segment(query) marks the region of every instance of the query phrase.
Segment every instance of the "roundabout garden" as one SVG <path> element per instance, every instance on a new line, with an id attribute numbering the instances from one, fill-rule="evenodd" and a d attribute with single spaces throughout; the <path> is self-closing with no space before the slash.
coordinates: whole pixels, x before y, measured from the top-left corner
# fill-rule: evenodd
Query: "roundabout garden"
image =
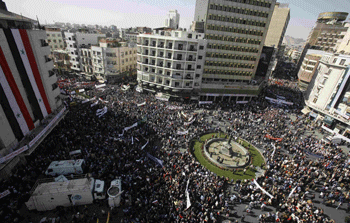
<path id="1" fill-rule="evenodd" d="M 232 180 L 236 180 L 253 179 L 264 172 L 265 164 L 264 158 L 257 148 L 256 148 L 245 140 L 222 133 L 207 133 L 198 138 L 193 140 L 192 144 L 192 152 L 201 165 L 219 176 L 223 176 Z"/>

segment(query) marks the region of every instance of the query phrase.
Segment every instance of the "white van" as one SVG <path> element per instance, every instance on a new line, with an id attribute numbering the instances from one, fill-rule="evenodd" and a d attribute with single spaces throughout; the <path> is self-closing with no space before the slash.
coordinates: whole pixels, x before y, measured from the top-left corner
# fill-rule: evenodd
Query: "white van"
<path id="1" fill-rule="evenodd" d="M 85 162 L 84 159 L 78 159 L 76 160 L 69 160 L 57 161 L 53 161 L 49 166 L 45 173 L 47 175 L 55 176 L 71 174 L 82 174 L 83 172 Z"/>

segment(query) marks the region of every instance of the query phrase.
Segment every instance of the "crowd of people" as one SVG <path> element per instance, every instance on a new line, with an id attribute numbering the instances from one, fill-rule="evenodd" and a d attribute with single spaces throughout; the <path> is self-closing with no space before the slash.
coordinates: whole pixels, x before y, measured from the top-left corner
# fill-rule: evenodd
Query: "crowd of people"
<path id="1" fill-rule="evenodd" d="M 123 193 L 121 198 L 122 222 L 219 222 L 228 218 L 243 221 L 245 216 L 249 216 L 254 208 L 264 209 L 269 206 L 276 208 L 276 212 L 267 212 L 255 218 L 258 222 L 333 222 L 322 210 L 313 204 L 316 194 L 322 198 L 325 204 L 340 208 L 346 208 L 345 203 L 350 202 L 349 156 L 343 153 L 334 145 L 326 145 L 312 136 L 304 138 L 300 138 L 307 125 L 300 112 L 302 102 L 297 95 L 293 97 L 288 94 L 294 104 L 286 109 L 266 102 L 264 94 L 247 104 L 241 105 L 225 102 L 201 105 L 194 103 L 167 102 L 156 99 L 152 94 L 140 93 L 132 89 L 124 91 L 118 86 L 109 85 L 103 88 L 88 90 L 85 94 L 96 99 L 86 103 L 78 96 L 66 99 L 69 111 L 65 117 L 38 147 L 34 153 L 26 157 L 27 164 L 17 168 L 10 178 L 1 182 L 0 191 L 10 190 L 11 194 L 1 199 L 0 219 L 10 222 L 31 222 L 30 215 L 25 209 L 24 203 L 28 200 L 31 190 L 37 179 L 45 177 L 44 173 L 51 161 L 72 159 L 69 153 L 76 150 L 82 150 L 81 158 L 86 162 L 86 172 L 95 178 L 109 182 L 121 176 Z M 256 179 L 257 183 L 269 193 L 271 197 L 262 191 L 251 181 L 232 181 L 209 171 L 199 163 L 189 149 L 191 140 L 204 133 L 221 130 L 247 140 L 261 150 L 266 158 L 266 173 Z M 96 222 L 97 212 L 81 214 L 77 217 L 72 210 L 66 209 L 57 213 L 57 220 L 64 222 Z M 218 129 L 208 117 L 216 118 L 225 124 L 226 129 Z M 279 87 L 273 86 L 264 91 L 281 95 L 285 91 Z M 234 206 L 242 203 L 247 204 L 247 208 L 241 213 L 236 212 Z M 96 115 L 97 110 L 107 107 L 107 113 L 100 116 Z M 277 141 L 267 138 L 266 134 L 283 140 Z M 227 189 L 230 185 L 234 185 L 235 191 L 230 193 Z M 297 115 L 296 121 L 291 119 L 291 115 Z"/>

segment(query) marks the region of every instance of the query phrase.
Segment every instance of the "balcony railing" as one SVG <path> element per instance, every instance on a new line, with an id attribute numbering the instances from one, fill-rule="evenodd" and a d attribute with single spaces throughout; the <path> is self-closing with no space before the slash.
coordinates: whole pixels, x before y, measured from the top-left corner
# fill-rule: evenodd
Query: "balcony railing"
<path id="1" fill-rule="evenodd" d="M 165 45 L 161 44 L 157 46 L 160 48 L 164 48 L 164 46 Z"/>
<path id="2" fill-rule="evenodd" d="M 158 55 L 158 57 L 164 57 L 164 55 Z"/>
<path id="3" fill-rule="evenodd" d="M 153 43 L 149 46 L 156 47 L 156 43 Z"/>
<path id="4" fill-rule="evenodd" d="M 187 58 L 187 61 L 196 61 L 196 59 L 192 58 Z"/>
<path id="5" fill-rule="evenodd" d="M 174 46 L 168 46 L 165 48 L 170 49 L 174 48 L 172 47 Z"/>

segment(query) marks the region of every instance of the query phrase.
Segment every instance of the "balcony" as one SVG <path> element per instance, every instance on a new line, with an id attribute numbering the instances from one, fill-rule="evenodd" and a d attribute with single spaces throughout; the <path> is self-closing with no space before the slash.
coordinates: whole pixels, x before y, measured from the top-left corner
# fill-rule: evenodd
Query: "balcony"
<path id="1" fill-rule="evenodd" d="M 45 40 L 41 40 L 41 46 L 44 47 L 49 46 L 49 45 Z"/>
<path id="2" fill-rule="evenodd" d="M 163 67 L 163 64 L 159 64 L 156 66 L 160 67 Z"/>
<path id="3" fill-rule="evenodd" d="M 190 47 L 188 50 L 189 51 L 197 51 L 197 49 L 195 48 Z"/>
<path id="4" fill-rule="evenodd" d="M 176 47 L 178 48 L 174 48 L 177 50 L 184 50 L 184 47 Z"/>
<path id="5" fill-rule="evenodd" d="M 145 61 L 144 63 L 143 61 L 143 64 L 147 64 L 149 63 Z"/>
<path id="6" fill-rule="evenodd" d="M 158 44 L 158 48 L 164 48 L 164 44 L 160 44 L 159 46 Z"/>
<path id="7" fill-rule="evenodd" d="M 194 71 L 196 69 L 192 68 L 187 68 L 186 70 L 190 71 Z"/>
<path id="8" fill-rule="evenodd" d="M 155 57 L 156 55 L 156 53 L 151 53 L 153 54 L 149 55 Z"/>
<path id="9" fill-rule="evenodd" d="M 169 49 L 173 49 L 173 46 L 168 46 L 165 48 Z"/>
<path id="10" fill-rule="evenodd" d="M 144 53 L 142 54 L 144 55 L 148 55 L 150 53 L 146 52 Z"/>
<path id="11" fill-rule="evenodd" d="M 194 58 L 188 58 L 185 60 L 190 61 L 196 61 L 196 59 Z"/>
<path id="12" fill-rule="evenodd" d="M 149 44 L 151 45 L 149 46 L 156 47 L 156 43 L 151 43 L 153 44 Z"/>
<path id="13" fill-rule="evenodd" d="M 169 59 L 172 59 L 172 56 L 168 56 L 165 58 Z"/>
<path id="14" fill-rule="evenodd" d="M 148 46 L 149 45 L 147 41 L 146 43 L 141 44 L 144 46 Z"/>
<path id="15" fill-rule="evenodd" d="M 179 70 L 183 70 L 185 69 L 181 67 L 177 67 L 174 69 Z"/>
<path id="16" fill-rule="evenodd" d="M 157 56 L 163 58 L 165 56 L 163 55 L 159 55 Z"/>

